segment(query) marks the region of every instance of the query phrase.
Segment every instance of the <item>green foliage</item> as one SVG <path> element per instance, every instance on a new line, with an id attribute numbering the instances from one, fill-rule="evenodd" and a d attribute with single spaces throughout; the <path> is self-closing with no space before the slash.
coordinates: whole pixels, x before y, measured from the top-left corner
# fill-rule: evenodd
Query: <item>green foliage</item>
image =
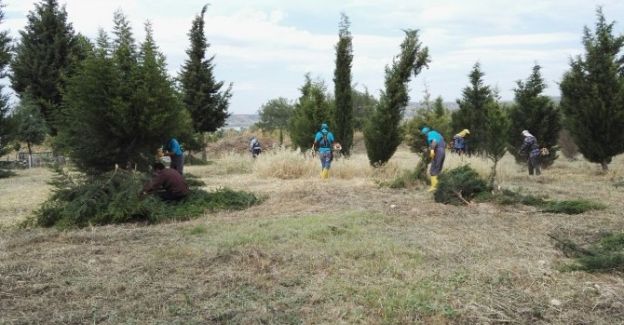
<path id="1" fill-rule="evenodd" d="M 554 235 L 549 236 L 555 240 L 555 246 L 564 252 L 566 256 L 575 258 L 575 264 L 565 265 L 564 270 L 571 271 L 602 272 L 624 271 L 624 232 L 616 233 L 603 235 L 598 241 L 590 245 L 586 248 L 568 238 L 560 238 Z"/>
<path id="2" fill-rule="evenodd" d="M 570 132 L 565 129 L 562 129 L 559 135 L 558 146 L 561 150 L 562 154 L 569 160 L 575 160 L 577 155 L 579 151 L 578 146 L 574 142 L 574 140 L 571 135 Z"/>
<path id="3" fill-rule="evenodd" d="M 393 155 L 402 140 L 399 128 L 405 108 L 409 100 L 407 85 L 411 79 L 412 75 L 416 76 L 421 72 L 422 68 L 427 66 L 429 61 L 428 49 L 422 45 L 419 39 L 417 30 L 407 30 L 405 38 L 401 45 L 401 53 L 394 58 L 391 67 L 386 67 L 385 76 L 385 91 L 381 92 L 379 103 L 367 121 L 364 130 L 364 137 L 369 161 L 371 165 L 378 166 L 387 162 Z"/>
<path id="4" fill-rule="evenodd" d="M 5 178 L 7 178 L 12 177 L 18 175 L 14 172 L 9 170 L 0 169 L 0 179 Z"/>
<path id="5" fill-rule="evenodd" d="M 429 157 L 428 152 L 422 152 L 418 165 L 412 170 L 407 170 L 402 173 L 395 179 L 388 183 L 383 183 L 379 185 L 386 186 L 390 188 L 406 188 L 415 185 L 419 183 L 428 183 L 427 166 L 429 162 Z"/>
<path id="6" fill-rule="evenodd" d="M 48 130 L 44 119 L 31 97 L 27 94 L 25 94 L 13 115 L 16 125 L 15 140 L 27 143 L 30 154 L 32 146 L 41 144 L 45 139 Z"/>
<path id="7" fill-rule="evenodd" d="M 84 61 L 80 70 L 70 81 L 67 88 L 65 112 L 61 121 L 62 128 L 55 142 L 59 148 L 64 149 L 80 169 L 90 174 L 99 174 L 113 169 L 115 165 L 125 168 L 137 168 L 141 170 L 147 170 L 157 148 L 174 135 L 181 138 L 190 128 L 190 120 L 174 89 L 172 80 L 167 76 L 165 59 L 154 43 L 151 26 L 146 24 L 146 37 L 140 48 L 140 52 L 134 58 L 131 32 L 125 24 L 123 16 L 117 12 L 115 32 L 119 35 L 114 41 L 113 51 L 100 47 L 108 44 L 105 34 L 101 33 L 95 55 L 90 56 Z"/>
<path id="8" fill-rule="evenodd" d="M 517 81 L 517 88 L 514 89 L 515 95 L 515 103 L 510 108 L 509 113 L 510 125 L 507 134 L 507 139 L 509 152 L 513 155 L 518 163 L 526 163 L 528 153 L 519 153 L 523 140 L 522 131 L 527 130 L 536 137 L 541 148 L 547 148 L 549 151 L 549 155 L 540 157 L 542 166 L 547 167 L 551 165 L 557 157 L 557 152 L 559 149 L 557 145 L 561 128 L 560 113 L 551 99 L 543 94 L 546 85 L 540 72 L 541 66 L 535 65 L 531 74 L 526 81 Z"/>
<path id="9" fill-rule="evenodd" d="M 214 74 L 214 55 L 206 59 L 206 52 L 209 46 L 205 36 L 204 29 L 205 25 L 204 16 L 208 6 L 206 4 L 202 9 L 201 13 L 195 17 L 188 35 L 191 43 L 190 47 L 186 52 L 188 57 L 181 69 L 179 77 L 184 105 L 190 113 L 193 123 L 193 129 L 197 132 L 201 133 L 208 132 L 214 132 L 225 124 L 225 120 L 229 116 L 228 111 L 229 101 L 232 95 L 231 92 L 232 85 L 230 84 L 228 88 L 223 91 L 224 82 L 220 81 L 216 81 Z"/>
<path id="10" fill-rule="evenodd" d="M 15 49 L 15 55 L 11 64 L 11 86 L 20 97 L 28 91 L 46 120 L 52 133 L 56 134 L 55 118 L 60 109 L 67 79 L 72 74 L 73 66 L 78 63 L 72 61 L 80 56 L 75 55 L 77 41 L 72 26 L 67 20 L 67 15 L 64 6 L 60 6 L 56 0 L 43 0 L 35 5 L 35 9 L 29 12 L 27 18 L 28 22 L 24 30 L 20 31 L 20 37 Z"/>
<path id="11" fill-rule="evenodd" d="M 597 20 L 594 33 L 587 26 L 584 31 L 583 42 L 585 54 L 570 61 L 570 70 L 566 72 L 560 85 L 562 94 L 561 107 L 564 117 L 564 125 L 569 131 L 583 156 L 591 162 L 600 163 L 603 170 L 607 170 L 612 157 L 624 152 L 624 94 L 624 61 L 620 57 L 624 43 L 624 35 L 613 36 L 614 23 L 607 23 L 601 8 L 597 12 Z"/>
<path id="12" fill-rule="evenodd" d="M 493 161 L 492 169 L 489 178 L 489 183 L 490 187 L 493 187 L 496 177 L 496 170 L 498 162 L 500 161 L 506 152 L 507 145 L 506 136 L 509 126 L 509 121 L 507 116 L 498 102 L 492 101 L 485 106 L 486 112 L 484 121 L 482 122 L 481 133 L 483 137 L 481 142 L 481 146 L 486 156 Z"/>
<path id="13" fill-rule="evenodd" d="M 426 142 L 426 138 L 421 134 L 420 130 L 425 126 L 437 131 L 448 141 L 452 138 L 451 119 L 451 115 L 449 111 L 444 105 L 442 97 L 438 97 L 432 105 L 429 99 L 429 93 L 426 91 L 424 100 L 421 107 L 412 118 L 403 125 L 404 140 L 413 152 L 420 152 L 422 148 L 427 147 Z"/>
<path id="14" fill-rule="evenodd" d="M 364 92 L 361 92 L 352 87 L 353 114 L 354 120 L 354 129 L 362 131 L 364 128 L 365 122 L 368 117 L 374 110 L 374 109 L 379 103 L 377 99 L 365 89 Z"/>
<path id="15" fill-rule="evenodd" d="M 258 112 L 260 119 L 257 126 L 264 131 L 268 131 L 270 132 L 277 129 L 279 132 L 279 140 L 280 146 L 283 142 L 283 131 L 287 129 L 289 121 L 293 115 L 294 108 L 293 107 L 286 98 L 280 97 L 281 98 L 272 99 L 263 105 Z"/>
<path id="16" fill-rule="evenodd" d="M 444 172 L 440 174 L 438 187 L 434 194 L 434 200 L 440 203 L 456 205 L 462 205 L 478 196 L 491 191 L 491 189 L 483 179 L 479 175 L 476 171 L 467 165 L 465 165 Z"/>
<path id="17" fill-rule="evenodd" d="M 55 188 L 53 195 L 36 211 L 35 218 L 29 221 L 36 225 L 46 227 L 55 226 L 61 228 L 82 227 L 90 225 L 97 225 L 143 221 L 153 223 L 169 220 L 184 220 L 203 215 L 206 210 L 211 211 L 230 209 L 244 209 L 259 202 L 258 198 L 250 193 L 233 191 L 227 188 L 209 192 L 198 189 L 192 189 L 188 197 L 177 203 L 166 203 L 153 196 L 143 197 L 139 196 L 144 183 L 147 179 L 144 174 L 121 170 L 117 170 L 103 175 L 74 178 L 67 174 L 61 172 L 52 183 Z"/>
<path id="18" fill-rule="evenodd" d="M 4 85 L 0 85 L 0 156 L 2 156 L 9 150 L 14 130 L 14 125 L 13 121 L 9 116 L 10 105 L 8 104 L 9 98 L 4 92 Z M 6 69 L 11 59 L 11 39 L 9 36 L 8 31 L 0 31 L 0 78 L 4 78 L 8 75 Z M 4 23 L 4 13 L 2 0 L 0 3 L 0 24 Z"/>
<path id="19" fill-rule="evenodd" d="M 339 40 L 336 46 L 336 64 L 334 74 L 334 83 L 335 109 L 333 112 L 333 120 L 334 124 L 333 131 L 336 141 L 340 143 L 342 147 L 342 153 L 348 156 L 353 144 L 353 103 L 352 94 L 353 92 L 351 83 L 352 79 L 351 72 L 353 57 L 352 36 L 350 30 L 350 23 L 348 17 L 342 12 L 341 17 L 339 33 Z"/>
<path id="20" fill-rule="evenodd" d="M 476 62 L 469 76 L 470 80 L 470 85 L 462 90 L 462 99 L 457 101 L 460 108 L 452 113 L 452 130 L 470 129 L 470 134 L 468 150 L 471 153 L 485 154 L 485 148 L 484 142 L 486 138 L 484 126 L 489 105 L 495 102 L 495 94 L 489 86 L 484 85 L 483 78 L 484 74 L 481 70 L 480 64 Z"/>
<path id="21" fill-rule="evenodd" d="M 605 209 L 606 205 L 588 200 L 548 200 L 542 197 L 538 197 L 531 195 L 526 195 L 505 189 L 489 197 L 496 202 L 504 205 L 521 204 L 538 207 L 543 212 L 569 214 L 579 214 L 587 211 Z"/>
<path id="22" fill-rule="evenodd" d="M 289 132 L 293 145 L 303 150 L 301 151 L 310 149 L 313 143 L 315 133 L 318 131 L 323 122 L 328 122 L 331 115 L 331 104 L 326 93 L 326 87 L 322 81 L 313 81 L 308 73 L 306 75 L 304 84 L 301 88 L 301 96 L 296 104 L 292 117 L 289 122 Z M 332 125 L 330 125 L 330 130 L 332 129 Z"/>

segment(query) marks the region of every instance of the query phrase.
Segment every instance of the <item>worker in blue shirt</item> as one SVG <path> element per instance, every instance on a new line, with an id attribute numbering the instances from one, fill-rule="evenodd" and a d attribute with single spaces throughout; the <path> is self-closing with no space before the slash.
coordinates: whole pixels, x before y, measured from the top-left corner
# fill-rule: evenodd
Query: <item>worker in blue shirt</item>
<path id="1" fill-rule="evenodd" d="M 184 157 L 182 148 L 176 138 L 171 138 L 168 143 L 165 147 L 164 155 L 171 157 L 170 168 L 177 170 L 183 176 Z"/>
<path id="2" fill-rule="evenodd" d="M 322 166 L 321 177 L 323 179 L 327 179 L 329 176 L 329 170 L 331 166 L 332 156 L 332 148 L 334 141 L 334 135 L 329 131 L 327 123 L 322 123 L 321 130 L 316 133 L 313 146 L 313 150 L 317 150 L 321 161 L 321 168 Z"/>
<path id="3" fill-rule="evenodd" d="M 445 158 L 445 151 L 446 145 L 445 141 L 443 137 L 438 131 L 432 130 L 428 127 L 424 127 L 421 129 L 421 133 L 426 136 L 427 145 L 429 150 L 429 157 L 431 160 L 430 174 L 431 178 L 431 186 L 429 189 L 430 192 L 437 190 L 438 180 L 438 176 L 442 170 Z"/>

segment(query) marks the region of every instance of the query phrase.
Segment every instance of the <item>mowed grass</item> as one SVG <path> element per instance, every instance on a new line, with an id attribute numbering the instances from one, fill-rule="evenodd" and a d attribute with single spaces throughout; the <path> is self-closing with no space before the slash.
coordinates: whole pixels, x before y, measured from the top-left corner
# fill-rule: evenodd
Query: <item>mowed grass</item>
<path id="1" fill-rule="evenodd" d="M 305 323 L 424 324 L 463 323 L 624 323 L 624 283 L 619 273 L 564 272 L 561 267 L 570 262 L 547 236 L 554 231 L 582 239 L 607 231 L 612 232 L 624 230 L 622 189 L 612 186 L 614 180 L 624 176 L 624 158 L 618 156 L 607 175 L 599 174 L 597 166 L 581 161 L 559 161 L 540 178 L 529 178 L 524 169 L 506 156 L 499 170 L 499 185 L 557 199 L 587 199 L 605 204 L 608 208 L 571 216 L 548 213 L 529 206 L 499 206 L 488 203 L 457 207 L 436 204 L 424 188 L 393 190 L 377 185 L 416 165 L 415 155 L 401 149 L 382 171 L 368 167 L 365 155 L 357 152 L 351 159 L 335 161 L 333 178 L 322 182 L 318 177 L 318 162 L 288 152 L 263 155 L 255 162 L 245 155 L 228 154 L 209 166 L 190 166 L 188 171 L 202 178 L 208 189 L 224 186 L 267 196 L 265 202 L 248 210 L 208 213 L 196 220 L 147 226 L 135 225 L 109 226 L 67 231 L 5 228 L 0 236 L 0 323 L 203 323 L 244 324 L 268 323 L 297 324 Z M 488 161 L 448 156 L 448 169 L 469 162 L 480 174 L 489 172 Z M 288 173 L 269 172 L 279 162 Z M 16 190 L 27 196 L 26 186 Z"/>

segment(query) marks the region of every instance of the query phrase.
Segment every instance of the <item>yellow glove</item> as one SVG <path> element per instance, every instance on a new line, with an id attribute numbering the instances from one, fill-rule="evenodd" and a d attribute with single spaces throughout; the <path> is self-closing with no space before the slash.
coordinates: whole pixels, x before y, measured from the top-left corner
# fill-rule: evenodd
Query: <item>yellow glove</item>
<path id="1" fill-rule="evenodd" d="M 429 155 L 430 159 L 434 159 L 435 155 L 435 151 L 432 149 L 431 148 Z"/>

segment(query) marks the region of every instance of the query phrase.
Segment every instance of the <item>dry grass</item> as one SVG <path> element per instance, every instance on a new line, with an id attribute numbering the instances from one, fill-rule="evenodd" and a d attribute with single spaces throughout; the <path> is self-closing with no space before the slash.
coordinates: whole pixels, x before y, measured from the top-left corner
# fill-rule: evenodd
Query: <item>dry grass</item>
<path id="1" fill-rule="evenodd" d="M 12 226 L 23 220 L 46 199 L 51 187 L 47 184 L 52 174 L 48 169 L 42 168 L 32 168 L 34 169 L 16 170 L 17 176 L 3 179 L 0 179 L 0 229 L 4 227 Z"/>
<path id="2" fill-rule="evenodd" d="M 580 237 L 624 228 L 622 190 L 610 184 L 624 175 L 624 157 L 617 157 L 607 175 L 600 174 L 597 166 L 581 161 L 571 162 L 560 160 L 541 177 L 528 177 L 526 170 L 507 156 L 500 164 L 499 182 L 502 186 L 559 199 L 585 198 L 608 204 L 608 209 L 573 216 L 548 214 L 526 206 L 503 207 L 487 204 L 459 207 L 436 204 L 429 193 L 416 190 L 393 190 L 377 186 L 378 179 L 390 179 L 405 169 L 416 166 L 416 155 L 401 149 L 383 170 L 372 170 L 362 152 L 333 164 L 333 177 L 325 182 L 318 178 L 319 162 L 290 152 L 267 153 L 255 161 L 244 155 L 227 155 L 208 166 L 188 166 L 188 171 L 203 178 L 209 188 L 227 186 L 268 196 L 260 206 L 244 211 L 222 212 L 192 221 L 151 226 L 110 226 L 64 232 L 46 229 L 3 229 L 0 240 L 0 323 L 301 323 L 559 323 L 624 323 L 624 282 L 621 274 L 595 274 L 559 271 L 559 265 L 568 261 L 547 237 L 554 231 Z M 32 186 L 19 185 L 28 182 L 41 185 L 48 172 L 31 171 L 11 180 L 10 191 L 0 182 L 2 217 L 8 219 L 14 205 L 32 209 L 38 201 L 25 202 L 5 199 L 4 193 L 13 193 L 14 197 L 30 197 Z M 449 154 L 446 169 L 467 162 L 481 174 L 489 174 L 491 163 L 474 157 L 463 161 Z M 25 213 L 10 216 L 13 222 L 23 217 Z"/>

